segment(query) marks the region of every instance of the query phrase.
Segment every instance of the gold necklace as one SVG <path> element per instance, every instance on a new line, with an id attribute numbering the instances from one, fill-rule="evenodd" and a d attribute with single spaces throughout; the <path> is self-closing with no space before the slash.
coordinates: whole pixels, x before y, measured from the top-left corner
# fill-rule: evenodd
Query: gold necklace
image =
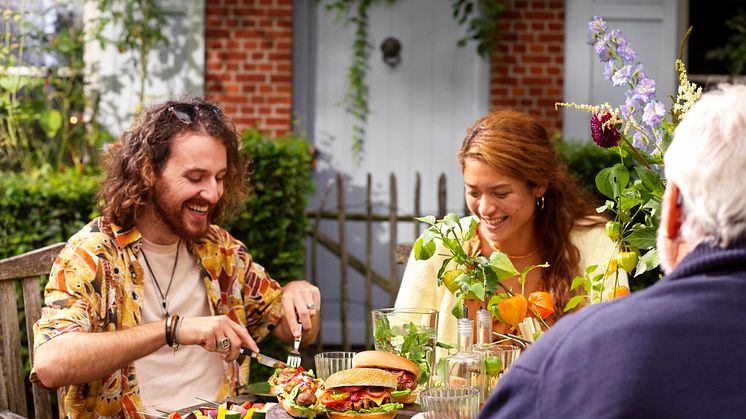
<path id="1" fill-rule="evenodd" d="M 537 253 L 540 250 L 538 246 L 537 248 L 526 254 L 522 255 L 511 255 L 504 252 L 511 260 L 519 260 L 528 258 L 532 256 Z M 493 250 L 494 251 L 498 251 L 503 252 L 499 249 L 498 249 L 494 242 L 490 239 L 485 237 L 485 238 L 490 246 Z"/>

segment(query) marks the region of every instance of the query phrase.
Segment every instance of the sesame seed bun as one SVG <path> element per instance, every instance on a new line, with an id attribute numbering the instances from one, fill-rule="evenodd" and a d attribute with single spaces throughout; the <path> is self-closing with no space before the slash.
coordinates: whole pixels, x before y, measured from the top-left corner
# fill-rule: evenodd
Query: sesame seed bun
<path id="1" fill-rule="evenodd" d="M 351 369 L 339 371 L 329 376 L 325 382 L 325 387 L 328 389 L 347 386 L 373 386 L 384 387 L 392 389 L 396 389 L 397 385 L 397 380 L 392 374 L 385 370 L 373 368 L 353 368 Z"/>
<path id="2" fill-rule="evenodd" d="M 392 370 L 404 370 L 414 375 L 417 382 L 422 374 L 418 366 L 410 360 L 391 352 L 369 350 L 357 353 L 353 357 L 352 364 L 354 368 L 382 368 Z"/>

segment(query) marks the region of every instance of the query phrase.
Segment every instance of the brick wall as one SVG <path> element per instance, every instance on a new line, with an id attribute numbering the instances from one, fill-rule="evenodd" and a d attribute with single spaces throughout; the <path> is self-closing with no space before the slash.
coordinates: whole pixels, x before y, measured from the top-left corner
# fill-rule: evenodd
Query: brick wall
<path id="1" fill-rule="evenodd" d="M 233 117 L 240 131 L 256 124 L 267 134 L 276 135 L 291 132 L 292 68 L 292 32 L 293 0 L 207 0 L 205 6 L 206 28 L 205 32 L 206 48 L 205 96 L 221 104 L 227 114 Z"/>
<path id="2" fill-rule="evenodd" d="M 564 23 L 565 4 L 560 0 L 508 0 L 504 11 L 500 18 L 501 39 L 497 54 L 491 61 L 490 101 L 492 108 L 502 108 L 509 107 L 527 111 L 539 117 L 550 133 L 561 132 L 562 126 L 562 113 L 554 109 L 554 103 L 562 101 L 563 97 Z"/>

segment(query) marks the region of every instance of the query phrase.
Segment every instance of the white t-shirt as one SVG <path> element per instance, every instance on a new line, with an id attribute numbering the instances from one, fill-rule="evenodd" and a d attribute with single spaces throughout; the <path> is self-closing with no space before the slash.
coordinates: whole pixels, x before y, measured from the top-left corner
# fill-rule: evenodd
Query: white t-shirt
<path id="1" fill-rule="evenodd" d="M 156 409 L 167 412 L 202 403 L 197 397 L 212 400 L 216 398 L 223 379 L 226 366 L 221 355 L 207 351 L 197 345 L 182 345 L 176 352 L 168 346 L 164 346 L 147 356 L 135 361 L 142 401 L 145 410 L 150 413 L 161 415 Z M 165 317 L 160 297 L 149 268 L 145 261 L 144 252 L 165 298 L 169 315 L 177 314 L 182 318 L 212 315 L 204 283 L 200 277 L 200 271 L 195 259 L 187 250 L 183 242 L 179 247 L 178 261 L 170 291 L 167 291 L 174 263 L 177 247 L 177 242 L 170 245 L 160 245 L 149 242 L 143 238 L 142 250 L 138 257 L 144 273 L 144 298 L 142 304 L 142 323 L 162 321 Z"/>

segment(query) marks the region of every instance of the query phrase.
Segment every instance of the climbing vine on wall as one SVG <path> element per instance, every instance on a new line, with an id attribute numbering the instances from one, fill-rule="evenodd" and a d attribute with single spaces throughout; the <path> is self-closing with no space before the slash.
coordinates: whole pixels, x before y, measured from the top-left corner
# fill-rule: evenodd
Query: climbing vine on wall
<path id="1" fill-rule="evenodd" d="M 368 59 L 371 48 L 368 38 L 368 9 L 376 3 L 392 4 L 401 0 L 329 0 L 324 7 L 328 10 L 337 12 L 337 20 L 345 19 L 347 23 L 355 27 L 352 62 L 347 72 L 348 88 L 342 103 L 353 117 L 352 154 L 358 160 L 363 150 L 365 136 L 365 128 L 369 111 L 368 102 L 368 89 L 366 78 L 369 68 Z M 483 57 L 489 57 L 496 51 L 499 33 L 497 21 L 504 7 L 500 0 L 451 0 L 452 14 L 460 26 L 467 23 L 467 33 L 456 42 L 462 47 L 470 41 L 476 42 L 477 53 Z"/>

